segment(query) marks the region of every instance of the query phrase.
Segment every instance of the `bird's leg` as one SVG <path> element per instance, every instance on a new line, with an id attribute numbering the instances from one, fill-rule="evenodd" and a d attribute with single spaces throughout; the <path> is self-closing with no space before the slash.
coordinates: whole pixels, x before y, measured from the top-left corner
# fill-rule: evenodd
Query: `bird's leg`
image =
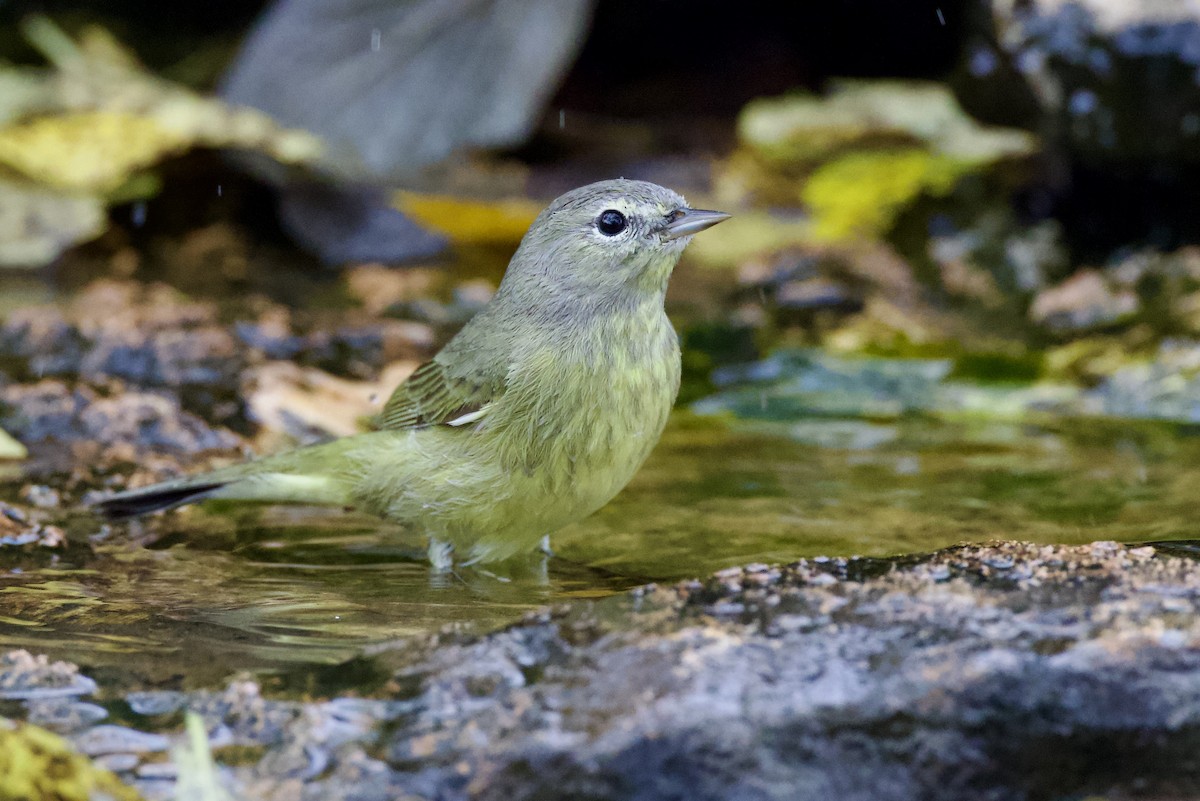
<path id="1" fill-rule="evenodd" d="M 443 574 L 450 572 L 453 565 L 453 544 L 430 536 L 427 548 L 428 558 L 435 573 Z"/>

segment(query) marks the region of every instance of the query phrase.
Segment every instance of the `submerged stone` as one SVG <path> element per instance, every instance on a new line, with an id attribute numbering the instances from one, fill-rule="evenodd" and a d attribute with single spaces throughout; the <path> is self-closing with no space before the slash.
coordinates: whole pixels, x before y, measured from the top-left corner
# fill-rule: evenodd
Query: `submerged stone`
<path id="1" fill-rule="evenodd" d="M 90 694 L 95 691 L 96 685 L 93 680 L 80 674 L 77 666 L 64 662 L 52 662 L 44 655 L 33 655 L 23 650 L 16 650 L 0 655 L 0 699 L 41 699 Z"/>

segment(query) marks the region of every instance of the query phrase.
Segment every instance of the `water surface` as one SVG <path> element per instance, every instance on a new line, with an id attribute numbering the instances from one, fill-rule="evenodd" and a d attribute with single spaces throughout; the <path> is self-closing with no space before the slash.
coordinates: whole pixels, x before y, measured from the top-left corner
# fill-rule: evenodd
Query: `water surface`
<path id="1" fill-rule="evenodd" d="M 1102 539 L 1133 541 L 1200 538 L 1194 510 L 1200 475 L 1200 438 L 1193 427 L 1168 424 L 1044 419 L 1040 422 L 952 421 L 917 414 L 890 419 L 814 418 L 785 421 L 727 422 L 681 414 L 633 484 L 606 509 L 557 535 L 543 578 L 539 559 L 510 569 L 507 579 L 471 570 L 438 577 L 420 559 L 420 544 L 362 517 L 298 510 L 273 510 L 236 520 L 216 513 L 187 513 L 146 524 L 159 538 L 150 546 L 133 543 L 121 530 L 96 541 L 96 521 L 77 519 L 71 524 L 75 544 L 59 555 L 6 555 L 0 581 L 0 647 L 22 647 L 78 662 L 95 672 L 121 677 L 127 685 L 203 686 L 218 683 L 237 670 L 284 673 L 340 663 L 360 653 L 363 645 L 450 627 L 484 630 L 501 626 L 540 604 L 572 598 L 601 597 L 646 581 L 671 581 L 746 562 L 784 562 L 804 556 L 892 555 L 925 552 L 967 540 L 1020 539 L 1051 543 L 1076 543 Z"/>

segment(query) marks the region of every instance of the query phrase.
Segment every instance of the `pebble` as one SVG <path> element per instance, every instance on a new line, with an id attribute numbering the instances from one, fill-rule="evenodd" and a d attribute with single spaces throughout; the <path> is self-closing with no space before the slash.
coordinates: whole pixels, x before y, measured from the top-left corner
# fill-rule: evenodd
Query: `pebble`
<path id="1" fill-rule="evenodd" d="M 127 727 L 109 724 L 97 726 L 73 738 L 74 745 L 83 753 L 89 756 L 127 752 L 142 753 L 166 752 L 170 745 L 169 739 L 161 735 L 135 730 Z"/>

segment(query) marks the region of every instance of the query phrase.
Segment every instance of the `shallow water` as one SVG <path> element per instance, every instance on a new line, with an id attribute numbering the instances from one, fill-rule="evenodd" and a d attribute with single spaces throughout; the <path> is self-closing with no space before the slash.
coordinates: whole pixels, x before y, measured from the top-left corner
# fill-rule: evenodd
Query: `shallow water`
<path id="1" fill-rule="evenodd" d="M 0 580 L 0 648 L 23 647 L 76 661 L 96 675 L 118 679 L 120 684 L 194 687 L 217 683 L 238 670 L 297 675 L 352 658 L 367 644 L 452 626 L 487 630 L 514 620 L 531 607 L 560 599 L 604 596 L 648 580 L 670 581 L 749 561 L 780 562 L 813 555 L 889 555 L 924 552 L 966 540 L 1013 539 L 1066 543 L 1108 539 L 1131 541 L 1200 538 L 1194 512 L 1200 477 L 1200 438 L 1194 428 L 1158 423 L 1048 420 L 1030 423 L 940 420 L 921 416 L 884 420 L 836 418 L 728 423 L 681 414 L 649 462 L 622 496 L 590 519 L 559 533 L 543 580 L 537 558 L 508 580 L 472 571 L 435 577 L 419 558 L 419 545 L 360 517 L 277 509 L 238 521 L 213 513 L 187 513 L 152 525 L 170 530 L 149 548 L 115 535 L 88 548 L 79 541 L 96 532 L 95 521 L 77 519 L 70 528 L 77 543 L 53 559 L 42 553 L 7 559 Z"/>

